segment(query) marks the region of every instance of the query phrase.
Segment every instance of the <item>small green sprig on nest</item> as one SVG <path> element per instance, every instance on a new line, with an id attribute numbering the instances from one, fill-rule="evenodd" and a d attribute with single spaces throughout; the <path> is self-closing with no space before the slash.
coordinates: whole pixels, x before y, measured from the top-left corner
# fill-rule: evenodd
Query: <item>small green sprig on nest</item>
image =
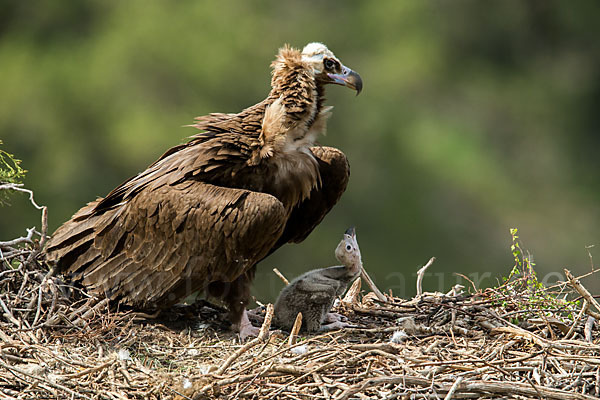
<path id="1" fill-rule="evenodd" d="M 1 149 L 0 150 L 0 184 L 21 184 L 26 172 L 20 165 L 21 161 L 13 156 L 13 155 Z M 5 191 L 0 192 L 0 205 L 4 204 L 7 198 L 6 190 Z M 0 139 L 0 145 L 4 144 Z"/>
<path id="2" fill-rule="evenodd" d="M 579 301 L 567 300 L 566 295 L 561 292 L 555 292 L 546 287 L 543 282 L 539 281 L 535 268 L 533 257 L 528 251 L 524 250 L 519 237 L 517 228 L 511 228 L 510 231 L 512 239 L 511 250 L 515 263 L 508 277 L 503 277 L 503 282 L 499 287 L 492 289 L 498 305 L 502 307 L 505 312 L 514 312 L 513 323 L 518 323 L 525 319 L 533 317 L 542 317 L 547 314 L 558 315 L 570 320 L 574 318 L 573 312 L 579 307 Z"/>

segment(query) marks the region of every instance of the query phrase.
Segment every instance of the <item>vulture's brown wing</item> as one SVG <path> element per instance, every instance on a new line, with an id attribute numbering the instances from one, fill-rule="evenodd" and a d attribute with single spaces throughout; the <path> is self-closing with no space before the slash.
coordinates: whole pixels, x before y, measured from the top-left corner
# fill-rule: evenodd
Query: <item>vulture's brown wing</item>
<path id="1" fill-rule="evenodd" d="M 172 303 L 213 281 L 231 282 L 265 256 L 277 241 L 285 226 L 286 212 L 281 202 L 271 195 L 244 190 L 221 187 L 191 179 L 177 179 L 189 166 L 172 164 L 165 159 L 114 191 L 112 195 L 92 203 L 80 210 L 75 216 L 56 231 L 49 243 L 48 259 L 57 261 L 58 267 L 94 290 L 136 306 L 151 307 Z M 203 165 L 196 157 L 194 164 Z"/>
<path id="2" fill-rule="evenodd" d="M 311 191 L 310 197 L 294 208 L 287 222 L 284 232 L 270 252 L 271 254 L 282 245 L 289 242 L 297 243 L 303 241 L 321 221 L 337 202 L 345 190 L 349 179 L 350 169 L 348 161 L 344 153 L 333 147 L 312 147 L 311 150 L 318 162 L 322 184 Z"/>
<path id="3" fill-rule="evenodd" d="M 66 271 L 95 291 L 140 307 L 153 307 L 165 303 L 172 303 L 214 281 L 231 282 L 266 255 L 282 232 L 285 220 L 285 210 L 279 201 L 271 195 L 244 190 L 225 188 L 198 182 L 186 182 L 171 186 L 167 185 L 141 192 L 131 200 L 102 214 L 90 216 L 82 233 L 66 237 L 63 241 L 51 243 L 48 257 L 68 260 Z M 57 231 L 59 238 L 66 232 Z"/>

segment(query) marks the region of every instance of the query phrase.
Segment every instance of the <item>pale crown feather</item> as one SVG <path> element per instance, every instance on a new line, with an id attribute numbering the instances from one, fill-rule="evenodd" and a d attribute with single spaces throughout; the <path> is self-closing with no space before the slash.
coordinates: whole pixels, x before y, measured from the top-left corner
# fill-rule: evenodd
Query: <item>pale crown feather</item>
<path id="1" fill-rule="evenodd" d="M 311 64 L 315 70 L 316 73 L 320 73 L 321 71 L 323 57 L 327 57 L 337 59 L 333 53 L 322 43 L 316 42 L 307 44 L 303 49 L 302 54 L 302 60 Z"/>

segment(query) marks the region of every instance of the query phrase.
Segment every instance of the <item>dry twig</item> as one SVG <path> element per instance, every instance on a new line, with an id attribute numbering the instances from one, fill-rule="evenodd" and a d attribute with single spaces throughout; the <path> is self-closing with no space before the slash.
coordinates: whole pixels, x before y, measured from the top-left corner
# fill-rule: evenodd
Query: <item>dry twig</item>
<path id="1" fill-rule="evenodd" d="M 302 325 L 302 321 L 303 317 L 301 312 L 299 312 L 296 317 L 294 324 L 292 327 L 288 341 L 288 346 L 292 346 L 295 344 L 297 336 L 300 330 Z"/>
<path id="2" fill-rule="evenodd" d="M 277 268 L 273 268 L 273 272 L 283 281 L 285 285 L 289 285 L 289 281 Z"/>
<path id="3" fill-rule="evenodd" d="M 361 268 L 361 276 L 367 283 L 367 284 L 371 289 L 373 293 L 377 296 L 378 300 L 383 302 L 387 301 L 387 300 L 384 294 L 378 289 L 373 280 L 372 280 L 363 266 L 363 268 Z"/>
<path id="4" fill-rule="evenodd" d="M 600 304 L 579 281 L 579 280 L 574 277 L 568 269 L 564 269 L 565 274 L 570 283 L 581 295 L 586 300 L 595 307 L 598 312 L 594 312 L 593 310 L 587 309 L 587 313 L 591 316 L 600 321 Z"/>
<path id="5" fill-rule="evenodd" d="M 426 270 L 432 265 L 435 260 L 435 257 L 431 257 L 429 261 L 422 267 L 417 271 L 417 278 L 416 283 L 417 293 L 417 297 L 421 296 L 423 292 L 422 287 L 422 283 Z"/>

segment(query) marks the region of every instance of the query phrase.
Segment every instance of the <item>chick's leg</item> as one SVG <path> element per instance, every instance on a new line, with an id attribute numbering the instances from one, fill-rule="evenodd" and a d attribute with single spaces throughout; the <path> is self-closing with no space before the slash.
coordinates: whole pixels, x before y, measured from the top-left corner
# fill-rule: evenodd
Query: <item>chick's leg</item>
<path id="1" fill-rule="evenodd" d="M 333 330 L 337 330 L 342 329 L 351 325 L 345 322 L 337 321 L 327 324 L 321 325 L 320 330 L 321 332 L 325 332 Z"/>
<path id="2" fill-rule="evenodd" d="M 348 320 L 347 319 L 344 315 L 337 313 L 332 313 L 330 312 L 326 314 L 323 322 L 326 324 L 337 322 L 340 322 Z"/>

